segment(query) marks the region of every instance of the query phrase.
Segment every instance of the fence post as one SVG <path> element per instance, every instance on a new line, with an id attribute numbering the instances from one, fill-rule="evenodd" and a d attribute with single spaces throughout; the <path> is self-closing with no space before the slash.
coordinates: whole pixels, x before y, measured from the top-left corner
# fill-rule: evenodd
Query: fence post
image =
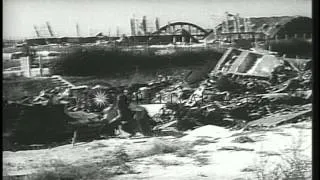
<path id="1" fill-rule="evenodd" d="M 76 143 L 77 135 L 77 130 L 75 130 L 73 134 L 72 143 L 73 148 L 74 147 Z"/>
<path id="2" fill-rule="evenodd" d="M 41 55 L 39 55 L 39 65 L 40 77 L 42 77 L 43 73 L 42 72 L 42 68 Z"/>
<path id="3" fill-rule="evenodd" d="M 139 104 L 138 95 L 138 93 L 135 94 L 136 98 L 135 96 L 136 102 L 138 104 Z"/>
<path id="4" fill-rule="evenodd" d="M 201 100 L 203 104 L 204 102 L 204 93 L 201 94 Z"/>

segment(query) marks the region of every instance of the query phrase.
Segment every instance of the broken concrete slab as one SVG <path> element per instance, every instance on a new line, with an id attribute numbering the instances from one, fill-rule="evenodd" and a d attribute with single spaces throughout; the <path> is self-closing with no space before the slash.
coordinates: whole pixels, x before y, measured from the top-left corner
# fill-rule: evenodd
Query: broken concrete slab
<path id="1" fill-rule="evenodd" d="M 214 70 L 213 74 L 218 72 L 236 74 L 245 74 L 253 76 L 270 77 L 272 72 L 274 68 L 280 65 L 281 65 L 281 61 L 276 56 L 265 53 L 264 53 L 253 51 L 238 49 L 229 48 L 225 53 L 219 61 L 217 65 Z"/>
<path id="2" fill-rule="evenodd" d="M 249 69 L 246 73 L 251 75 L 262 76 L 270 76 L 274 68 L 280 65 L 281 61 L 274 56 L 272 55 L 264 55 L 260 58 L 257 58 L 256 62 L 255 63 L 252 68 Z M 244 63 L 246 63 L 245 61 Z"/>
<path id="3" fill-rule="evenodd" d="M 236 151 L 254 151 L 254 149 L 249 148 L 245 148 L 234 146 L 224 146 L 226 147 L 222 147 L 219 149 L 217 149 L 221 151 L 221 150 Z"/>
<path id="4" fill-rule="evenodd" d="M 156 130 L 161 130 L 165 129 L 169 127 L 175 126 L 177 124 L 177 120 L 175 120 L 161 125 L 159 126 L 157 126 L 153 129 Z"/>
<path id="5" fill-rule="evenodd" d="M 98 117 L 99 117 L 99 115 L 94 113 L 87 113 L 83 111 L 77 111 L 75 112 L 69 112 L 67 113 L 71 118 L 76 119 L 77 123 L 82 123 L 93 122 L 100 121 Z"/>
<path id="6" fill-rule="evenodd" d="M 282 113 L 278 113 L 256 120 L 249 122 L 245 128 L 243 129 L 247 130 L 254 127 L 274 127 L 281 124 L 288 122 L 292 122 L 296 120 L 300 117 L 306 115 L 311 115 L 312 111 L 311 104 L 308 104 L 302 107 L 307 109 L 306 110 L 302 110 L 298 112 L 292 113 L 293 112 L 289 112 L 286 114 Z M 308 107 L 310 108 L 307 108 Z"/>
<path id="7" fill-rule="evenodd" d="M 267 94 L 259 94 L 256 96 L 261 96 L 262 99 L 267 99 L 271 101 L 284 100 L 288 100 L 290 97 L 291 96 L 287 93 L 271 93 Z"/>

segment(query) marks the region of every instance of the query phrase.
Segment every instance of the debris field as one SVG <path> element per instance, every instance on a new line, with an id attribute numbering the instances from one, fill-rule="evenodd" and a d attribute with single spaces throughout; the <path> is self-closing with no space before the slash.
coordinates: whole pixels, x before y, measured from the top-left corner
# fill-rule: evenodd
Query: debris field
<path id="1" fill-rule="evenodd" d="M 289 59 L 266 53 L 230 48 L 224 54 L 210 73 L 200 78 L 201 80 L 191 85 L 184 81 L 185 77 L 161 76 L 152 81 L 140 84 L 133 84 L 126 87 L 96 86 L 76 86 L 59 76 L 54 76 L 47 79 L 57 86 L 53 89 L 44 89 L 35 97 L 27 97 L 18 101 L 3 100 L 4 124 L 4 149 L 10 150 L 19 149 L 33 149 L 29 144 L 46 144 L 46 147 L 53 144 L 70 143 L 71 139 L 76 131 L 78 141 L 88 141 L 101 138 L 98 130 L 106 123 L 118 114 L 114 105 L 116 96 L 125 89 L 129 92 L 130 109 L 135 113 L 135 117 L 148 121 L 152 129 L 151 135 L 174 134 L 206 125 L 214 125 L 232 129 L 238 129 L 250 130 L 263 127 L 272 127 L 289 122 L 296 122 L 311 117 L 312 105 L 312 73 L 310 67 L 310 60 Z"/>

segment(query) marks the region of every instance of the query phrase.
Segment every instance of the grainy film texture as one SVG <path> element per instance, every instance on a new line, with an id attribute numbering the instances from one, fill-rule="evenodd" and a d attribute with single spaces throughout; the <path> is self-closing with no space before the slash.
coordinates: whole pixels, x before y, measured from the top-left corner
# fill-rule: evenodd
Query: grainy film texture
<path id="1" fill-rule="evenodd" d="M 194 179 L 261 180 L 312 179 L 311 167 L 312 131 L 312 29 L 312 0 L 172 0 L 127 0 L 112 1 L 108 0 L 3 0 L 3 56 L 2 60 L 3 74 L 3 121 L 3 179 L 58 180 L 62 179 L 79 180 L 131 179 L 174 180 Z"/>

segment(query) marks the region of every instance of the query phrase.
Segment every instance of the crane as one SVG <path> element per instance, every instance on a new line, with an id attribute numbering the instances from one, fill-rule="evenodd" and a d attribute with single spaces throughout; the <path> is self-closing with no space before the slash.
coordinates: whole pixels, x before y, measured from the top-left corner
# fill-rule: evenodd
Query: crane
<path id="1" fill-rule="evenodd" d="M 37 37 L 40 37 L 40 33 L 37 27 L 38 26 L 33 25 L 35 26 L 33 26 L 36 33 Z"/>
<path id="2" fill-rule="evenodd" d="M 51 27 L 49 23 L 50 22 L 46 22 L 47 27 L 51 37 L 55 36 L 54 35 Z"/>

